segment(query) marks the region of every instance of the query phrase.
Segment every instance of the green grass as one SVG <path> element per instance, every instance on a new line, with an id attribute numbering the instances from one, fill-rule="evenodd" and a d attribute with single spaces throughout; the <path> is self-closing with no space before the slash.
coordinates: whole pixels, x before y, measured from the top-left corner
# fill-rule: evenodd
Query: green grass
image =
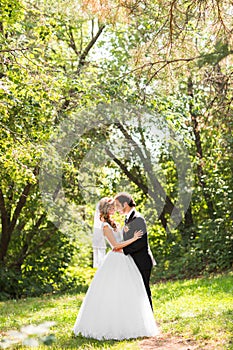
<path id="1" fill-rule="evenodd" d="M 153 301 L 155 318 L 160 326 L 163 334 L 168 335 L 181 337 L 185 339 L 190 339 L 201 345 L 200 349 L 209 348 L 202 345 L 213 343 L 219 344 L 219 349 L 233 349 L 233 273 L 215 276 L 208 278 L 204 278 L 181 281 L 161 283 L 152 286 Z M 67 349 L 139 349 L 139 340 L 125 341 L 98 341 L 81 337 L 75 338 L 72 333 L 72 329 L 80 306 L 85 294 L 72 295 L 67 294 L 65 295 L 50 295 L 39 298 L 30 298 L 17 301 L 8 301 L 0 303 L 0 326 L 1 324 L 0 336 L 4 337 L 5 332 L 12 329 L 19 330 L 21 326 L 31 324 L 39 324 L 45 321 L 55 321 L 56 325 L 52 327 L 51 331 L 56 337 L 56 342 L 49 348 L 54 350 Z M 24 347 L 14 346 L 14 349 L 22 349 Z M 37 349 L 48 349 L 44 346 L 41 346 Z"/>
<path id="2" fill-rule="evenodd" d="M 214 341 L 222 344 L 221 349 L 233 349 L 233 317 L 233 273 L 220 276 L 214 276 L 210 278 L 202 278 L 183 281 L 169 282 L 162 284 L 153 287 L 153 297 L 156 320 L 160 323 L 164 333 L 168 332 L 174 335 L 180 335 L 185 338 L 193 339 L 201 343 L 204 340 Z"/>

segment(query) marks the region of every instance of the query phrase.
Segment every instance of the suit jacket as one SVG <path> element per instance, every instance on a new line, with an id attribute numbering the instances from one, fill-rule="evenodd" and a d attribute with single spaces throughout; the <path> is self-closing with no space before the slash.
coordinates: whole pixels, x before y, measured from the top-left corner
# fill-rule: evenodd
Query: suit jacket
<path id="1" fill-rule="evenodd" d="M 124 240 L 128 239 L 133 238 L 135 231 L 142 230 L 144 235 L 139 239 L 127 246 L 123 248 L 124 255 L 130 254 L 134 260 L 137 266 L 140 271 L 145 270 L 150 270 L 152 267 L 152 259 L 149 250 L 148 242 L 147 231 L 145 220 L 136 210 L 133 211 L 123 229 L 123 236 Z"/>

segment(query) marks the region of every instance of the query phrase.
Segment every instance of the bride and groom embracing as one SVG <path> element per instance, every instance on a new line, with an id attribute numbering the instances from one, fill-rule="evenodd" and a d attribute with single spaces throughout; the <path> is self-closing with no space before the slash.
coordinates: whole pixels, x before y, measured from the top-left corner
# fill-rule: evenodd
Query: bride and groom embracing
<path id="1" fill-rule="evenodd" d="M 116 195 L 114 199 L 105 197 L 98 204 L 98 216 L 101 223 L 101 228 L 100 232 L 103 238 L 105 238 L 111 246 L 113 250 L 106 254 L 94 277 L 79 311 L 74 327 L 74 334 L 101 340 L 113 339 L 118 340 L 142 337 L 148 337 L 158 335 L 159 331 L 154 319 L 149 281 L 153 262 L 153 258 L 149 249 L 146 226 L 144 218 L 135 210 L 135 203 L 131 195 L 122 192 Z M 123 228 L 123 241 L 119 242 L 119 234 L 120 230 L 119 226 L 112 217 L 115 211 L 118 211 L 121 215 L 125 215 L 125 224 Z"/>

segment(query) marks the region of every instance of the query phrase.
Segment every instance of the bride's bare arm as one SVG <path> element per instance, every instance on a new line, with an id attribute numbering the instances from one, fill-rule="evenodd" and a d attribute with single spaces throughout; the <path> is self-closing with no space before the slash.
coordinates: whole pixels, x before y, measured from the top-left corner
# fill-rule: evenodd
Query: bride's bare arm
<path id="1" fill-rule="evenodd" d="M 134 236 L 134 237 L 121 243 L 119 243 L 116 241 L 111 229 L 110 229 L 108 225 L 107 225 L 103 227 L 103 230 L 104 234 L 113 248 L 118 250 L 123 248 L 134 242 L 140 238 L 142 238 L 141 237 L 143 233 L 142 231 L 135 231 Z"/>

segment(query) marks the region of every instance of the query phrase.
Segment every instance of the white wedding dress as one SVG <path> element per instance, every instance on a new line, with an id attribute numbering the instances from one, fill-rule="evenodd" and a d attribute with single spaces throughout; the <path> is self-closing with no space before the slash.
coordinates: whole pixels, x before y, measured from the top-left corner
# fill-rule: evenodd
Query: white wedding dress
<path id="1" fill-rule="evenodd" d="M 116 252 L 110 251 L 106 255 L 102 264 L 97 271 L 88 290 L 79 312 L 74 328 L 75 335 L 81 335 L 85 337 L 95 338 L 99 340 L 110 339 L 120 340 L 133 338 L 154 336 L 159 334 L 159 330 L 155 322 L 153 314 L 144 285 L 141 275 L 131 256 Z"/>

